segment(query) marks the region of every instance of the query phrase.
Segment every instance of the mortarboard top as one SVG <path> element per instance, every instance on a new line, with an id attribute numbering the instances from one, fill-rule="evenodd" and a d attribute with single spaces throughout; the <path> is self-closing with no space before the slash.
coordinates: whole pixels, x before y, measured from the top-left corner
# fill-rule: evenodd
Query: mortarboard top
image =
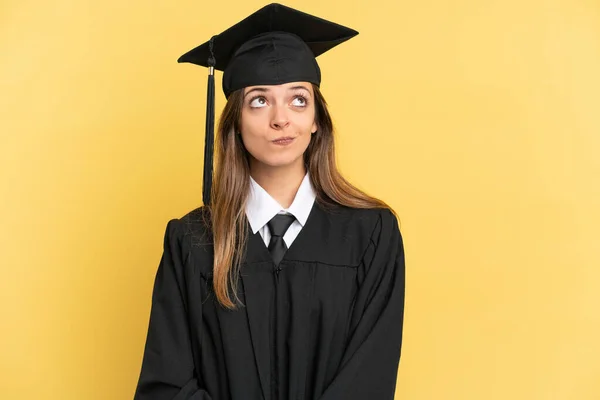
<path id="1" fill-rule="evenodd" d="M 179 63 L 191 63 L 209 68 L 205 144 L 203 201 L 205 205 L 209 205 L 212 182 L 214 129 L 214 69 L 223 71 L 223 90 L 226 97 L 236 90 L 255 85 L 275 85 L 298 81 L 305 81 L 320 85 L 321 79 L 320 69 L 315 58 L 341 43 L 357 35 L 357 31 L 274 2 L 262 8 L 236 24 L 197 47 L 184 54 L 178 59 Z"/>

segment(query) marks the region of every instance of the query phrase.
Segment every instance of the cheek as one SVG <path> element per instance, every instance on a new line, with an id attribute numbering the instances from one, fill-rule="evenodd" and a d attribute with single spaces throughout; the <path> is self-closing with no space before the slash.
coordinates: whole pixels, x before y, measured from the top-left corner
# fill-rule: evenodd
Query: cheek
<path id="1" fill-rule="evenodd" d="M 315 115 L 314 110 L 306 110 L 306 111 L 295 116 L 295 117 L 292 121 L 298 134 L 304 135 L 308 134 L 309 136 L 313 130 L 315 122 Z"/>
<path id="2" fill-rule="evenodd" d="M 256 158 L 261 157 L 259 156 L 264 150 L 264 144 L 260 145 L 260 140 L 255 136 L 253 136 L 247 132 L 241 134 L 242 142 L 245 148 L 250 154 Z"/>
<path id="3" fill-rule="evenodd" d="M 266 131 L 265 122 L 255 116 L 243 116 L 241 122 L 241 127 L 240 125 L 242 142 L 243 142 L 246 149 L 252 153 L 256 151 L 261 147 L 260 143 L 263 143 L 263 147 L 265 140 L 264 135 Z"/>

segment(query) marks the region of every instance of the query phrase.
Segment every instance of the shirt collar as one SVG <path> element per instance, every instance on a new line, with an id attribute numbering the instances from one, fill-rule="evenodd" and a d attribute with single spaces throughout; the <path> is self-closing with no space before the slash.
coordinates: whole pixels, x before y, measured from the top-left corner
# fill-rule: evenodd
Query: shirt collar
<path id="1" fill-rule="evenodd" d="M 316 195 L 310 181 L 308 172 L 307 172 L 298 190 L 292 203 L 288 209 L 285 209 L 271 196 L 250 176 L 250 191 L 246 207 L 246 214 L 252 229 L 253 233 L 255 233 L 271 220 L 275 215 L 282 211 L 292 214 L 303 227 L 307 220 L 313 205 Z"/>

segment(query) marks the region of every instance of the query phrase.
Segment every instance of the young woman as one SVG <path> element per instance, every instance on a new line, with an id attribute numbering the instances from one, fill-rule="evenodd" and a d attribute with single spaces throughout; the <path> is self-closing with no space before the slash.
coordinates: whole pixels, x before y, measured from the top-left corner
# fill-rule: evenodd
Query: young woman
<path id="1" fill-rule="evenodd" d="M 396 215 L 385 203 L 365 194 L 346 181 L 336 169 L 332 121 L 319 88 L 321 76 L 315 57 L 358 33 L 352 29 L 273 3 L 183 56 L 180 60 L 223 70 L 223 89 L 228 100 L 217 130 L 215 182 L 204 206 L 166 224 L 163 255 L 156 274 L 148 333 L 135 400 L 175 399 L 180 400 L 314 400 L 393 399 L 402 342 L 405 282 L 404 249 Z"/>

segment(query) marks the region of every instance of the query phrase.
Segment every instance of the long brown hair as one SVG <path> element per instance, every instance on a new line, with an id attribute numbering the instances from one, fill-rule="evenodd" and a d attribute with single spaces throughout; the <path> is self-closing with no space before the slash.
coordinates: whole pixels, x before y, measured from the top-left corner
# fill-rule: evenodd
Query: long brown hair
<path id="1" fill-rule="evenodd" d="M 209 210 L 214 252 L 213 277 L 213 287 L 219 303 L 230 309 L 236 309 L 231 293 L 237 298 L 238 272 L 243 258 L 248 235 L 245 208 L 250 185 L 249 155 L 239 134 L 243 101 L 243 88 L 230 95 L 220 119 L 215 144 L 215 169 Z M 355 208 L 388 208 L 396 215 L 393 209 L 381 200 L 368 195 L 351 184 L 340 173 L 336 164 L 333 123 L 324 98 L 318 87 L 313 84 L 315 103 L 315 116 L 317 123 L 317 132 L 312 135 L 311 141 L 304 155 L 304 161 L 313 187 L 316 193 L 316 201 L 323 206 L 340 205 Z"/>

